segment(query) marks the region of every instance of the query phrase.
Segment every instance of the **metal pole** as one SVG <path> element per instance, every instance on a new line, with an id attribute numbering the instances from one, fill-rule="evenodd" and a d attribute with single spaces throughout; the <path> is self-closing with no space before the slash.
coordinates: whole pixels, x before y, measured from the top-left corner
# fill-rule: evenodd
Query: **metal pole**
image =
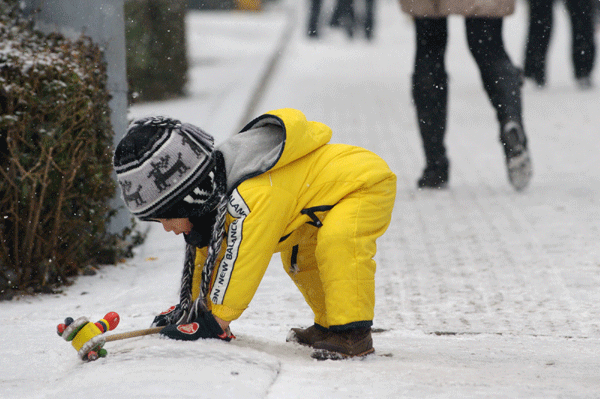
<path id="1" fill-rule="evenodd" d="M 128 89 L 126 71 L 125 29 L 124 18 L 124 0 L 23 0 L 23 10 L 25 15 L 33 18 L 36 28 L 44 33 L 57 32 L 70 39 L 76 39 L 82 34 L 86 35 L 102 48 L 107 66 L 107 86 L 112 98 L 109 103 L 111 110 L 111 122 L 114 133 L 114 142 L 117 143 L 123 136 L 127 128 L 127 110 L 128 104 L 127 95 Z M 119 233 L 125 228 L 131 226 L 129 213 L 123 209 L 123 204 L 117 193 L 111 204 L 112 208 L 121 208 L 119 212 L 111 221 L 108 227 L 110 232 Z"/>

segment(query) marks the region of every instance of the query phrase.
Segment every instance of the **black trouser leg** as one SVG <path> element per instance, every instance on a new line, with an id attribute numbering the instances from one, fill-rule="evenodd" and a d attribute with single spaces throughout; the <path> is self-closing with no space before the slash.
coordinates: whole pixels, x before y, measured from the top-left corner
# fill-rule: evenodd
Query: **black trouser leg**
<path id="1" fill-rule="evenodd" d="M 416 110 L 418 121 L 418 125 L 421 136 L 428 167 L 448 163 L 444 143 L 447 115 L 448 86 L 444 60 L 447 38 L 447 18 L 415 18 L 417 43 L 414 73 L 412 79 L 412 95 Z"/>
<path id="2" fill-rule="evenodd" d="M 374 23 L 374 4 L 375 0 L 365 0 L 366 2 L 365 27 L 364 25 L 366 37 L 369 39 L 371 39 L 373 35 Z"/>
<path id="3" fill-rule="evenodd" d="M 546 78 L 545 74 L 546 66 L 546 59 L 550 41 L 553 22 L 553 0 L 530 0 L 529 15 L 529 24 L 525 55 L 524 68 L 524 72 L 525 76 L 533 78 L 540 86 L 544 85 Z"/>
<path id="4" fill-rule="evenodd" d="M 592 0 L 567 0 L 566 3 L 570 16 L 572 32 L 572 57 L 574 68 L 575 78 L 588 77 L 593 69 L 595 57 L 595 41 L 594 34 L 593 7 Z"/>
<path id="5" fill-rule="evenodd" d="M 322 0 L 311 0 L 310 11 L 309 15 L 308 28 L 307 32 L 309 36 L 313 36 L 313 37 L 318 35 L 318 30 L 319 18 L 321 10 Z"/>
<path id="6" fill-rule="evenodd" d="M 497 119 L 503 124 L 510 120 L 515 121 L 522 125 L 522 113 L 521 90 L 522 82 L 521 71 L 511 61 L 505 50 L 502 37 L 502 18 L 466 18 L 467 37 L 469 48 L 479 68 L 484 88 L 497 114 Z"/>
<path id="7" fill-rule="evenodd" d="M 343 11 L 340 6 L 340 1 L 338 0 L 335 5 L 333 9 L 333 12 L 330 21 L 330 26 L 335 27 L 339 27 L 341 23 L 340 20 L 341 16 L 341 12 Z"/>
<path id="8" fill-rule="evenodd" d="M 469 48 L 478 65 L 485 90 L 497 113 L 497 118 L 500 123 L 500 140 L 503 146 L 510 182 L 517 190 L 521 190 L 527 186 L 531 178 L 532 172 L 530 159 L 527 148 L 527 138 L 523 127 L 522 114 L 521 89 L 522 83 L 521 71 L 513 65 L 504 48 L 502 37 L 502 18 L 467 18 L 466 23 Z"/>
<path id="9" fill-rule="evenodd" d="M 349 37 L 353 37 L 354 31 L 355 16 L 354 9 L 354 5 L 353 0 L 338 0 L 336 7 L 337 7 L 337 18 L 338 26 L 344 29 L 347 33 Z"/>
<path id="10" fill-rule="evenodd" d="M 427 165 L 430 166 L 442 164 L 447 164 L 446 150 L 444 143 L 447 115 L 447 105 L 448 93 L 447 76 L 441 76 L 423 75 L 415 73 L 412 78 L 413 89 L 412 94 L 416 109 L 418 124 L 424 150 Z"/>

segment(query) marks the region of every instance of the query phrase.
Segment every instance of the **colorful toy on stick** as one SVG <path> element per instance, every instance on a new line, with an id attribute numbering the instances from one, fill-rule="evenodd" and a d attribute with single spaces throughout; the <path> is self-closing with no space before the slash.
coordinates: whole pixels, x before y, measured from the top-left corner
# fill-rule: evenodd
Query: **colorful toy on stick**
<path id="1" fill-rule="evenodd" d="M 81 317 L 75 320 L 71 317 L 67 317 L 64 322 L 57 326 L 57 333 L 67 341 L 71 341 L 73 346 L 78 352 L 79 357 L 83 360 L 92 361 L 100 357 L 106 356 L 107 352 L 103 347 L 105 343 L 105 338 L 102 334 L 110 330 L 114 330 L 119 323 L 120 319 L 119 315 L 115 312 L 109 312 L 102 319 L 95 323 L 91 323 L 86 317 Z"/>

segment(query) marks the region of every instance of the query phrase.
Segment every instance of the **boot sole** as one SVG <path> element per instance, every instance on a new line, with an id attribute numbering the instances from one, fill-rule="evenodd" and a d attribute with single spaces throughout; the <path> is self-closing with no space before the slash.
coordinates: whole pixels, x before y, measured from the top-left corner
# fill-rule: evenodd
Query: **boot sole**
<path id="1" fill-rule="evenodd" d="M 356 355 L 348 355 L 323 349 L 317 349 L 312 352 L 311 357 L 317 360 L 342 360 L 358 358 L 363 358 L 375 352 L 374 348 L 372 348 Z"/>
<path id="2" fill-rule="evenodd" d="M 420 189 L 429 189 L 433 190 L 437 189 L 442 190 L 447 188 L 448 186 L 448 182 L 446 181 L 443 182 L 438 184 L 426 184 L 420 185 L 422 184 L 417 184 L 417 188 Z"/>

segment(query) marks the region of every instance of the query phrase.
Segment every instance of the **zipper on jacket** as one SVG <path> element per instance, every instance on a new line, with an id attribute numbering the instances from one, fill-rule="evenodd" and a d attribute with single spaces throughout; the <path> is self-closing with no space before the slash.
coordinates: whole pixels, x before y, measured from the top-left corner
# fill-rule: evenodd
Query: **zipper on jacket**
<path id="1" fill-rule="evenodd" d="M 286 240 L 292 233 L 290 233 L 280 238 L 279 243 L 280 243 Z"/>
<path id="2" fill-rule="evenodd" d="M 322 223 L 320 219 L 316 216 L 315 212 L 323 212 L 331 210 L 333 207 L 333 205 L 322 205 L 324 206 L 320 206 L 309 208 L 308 208 L 301 210 L 301 214 L 309 216 L 311 220 L 312 221 L 307 223 L 311 225 L 312 225 L 318 228 L 322 227 Z"/>
<path id="3" fill-rule="evenodd" d="M 293 246 L 292 251 L 290 262 L 290 271 L 289 269 L 290 274 L 295 274 L 299 271 L 297 261 L 299 247 L 300 246 L 297 245 Z"/>

